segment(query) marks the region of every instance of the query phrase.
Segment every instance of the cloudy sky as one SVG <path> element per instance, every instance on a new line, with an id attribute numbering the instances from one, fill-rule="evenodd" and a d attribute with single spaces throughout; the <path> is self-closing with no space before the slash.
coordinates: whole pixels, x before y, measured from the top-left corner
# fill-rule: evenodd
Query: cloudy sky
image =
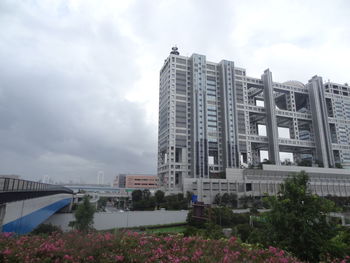
<path id="1" fill-rule="evenodd" d="M 107 182 L 119 173 L 156 173 L 158 98 L 158 83 L 159 71 L 172 46 L 176 43 L 182 55 L 205 54 L 208 60 L 217 62 L 222 59 L 233 60 L 239 66 L 246 68 L 249 76 L 259 77 L 266 68 L 272 69 L 274 81 L 284 81 L 294 79 L 306 82 L 316 73 L 325 79 L 341 83 L 350 82 L 350 2 L 346 0 L 320 1 L 293 1 L 267 0 L 263 1 L 183 0 L 150 1 L 82 0 L 0 0 L 0 174 L 18 174 L 27 179 L 40 179 L 47 175 L 57 181 L 77 181 L 96 182 L 97 173 L 102 170 Z"/>

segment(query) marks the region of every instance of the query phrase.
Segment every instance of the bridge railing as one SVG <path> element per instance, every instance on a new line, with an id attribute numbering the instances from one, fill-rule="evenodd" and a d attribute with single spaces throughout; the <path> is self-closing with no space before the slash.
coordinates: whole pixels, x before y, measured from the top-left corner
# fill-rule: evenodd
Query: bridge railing
<path id="1" fill-rule="evenodd" d="M 7 178 L 3 177 L 1 178 L 0 179 L 0 193 L 3 192 L 14 192 L 43 191 L 59 191 L 71 193 L 74 192 L 67 188 L 62 186 L 43 183 L 11 178 Z"/>

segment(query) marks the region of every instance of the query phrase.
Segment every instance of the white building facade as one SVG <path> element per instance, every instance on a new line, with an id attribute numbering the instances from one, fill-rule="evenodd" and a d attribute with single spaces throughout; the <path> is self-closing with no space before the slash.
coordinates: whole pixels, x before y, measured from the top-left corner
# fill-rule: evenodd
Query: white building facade
<path id="1" fill-rule="evenodd" d="M 177 48 L 173 48 L 160 71 L 159 110 L 158 151 L 158 175 L 162 186 L 168 191 L 183 191 L 187 179 L 206 179 L 223 177 L 227 168 L 254 167 L 262 161 L 264 154 L 271 164 L 281 165 L 281 154 L 288 153 L 293 164 L 308 161 L 312 166 L 330 168 L 338 166 L 350 167 L 350 87 L 346 84 L 342 85 L 329 82 L 324 83 L 321 77 L 313 76 L 306 85 L 294 80 L 281 83 L 273 82 L 271 70 L 266 69 L 260 79 L 246 76 L 246 70 L 236 66 L 233 61 L 222 60 L 218 63 L 208 61 L 204 55 L 194 54 L 189 57 L 179 55 Z"/>

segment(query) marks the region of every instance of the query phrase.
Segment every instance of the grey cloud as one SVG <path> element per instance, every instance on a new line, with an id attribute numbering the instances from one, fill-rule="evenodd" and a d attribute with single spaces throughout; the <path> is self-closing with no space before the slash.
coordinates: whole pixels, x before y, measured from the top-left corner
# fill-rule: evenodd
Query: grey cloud
<path id="1" fill-rule="evenodd" d="M 49 175 L 60 180 L 76 179 L 93 180 L 99 170 L 103 170 L 109 179 L 117 172 L 156 173 L 157 117 L 150 114 L 158 111 L 158 84 L 159 70 L 172 45 L 178 44 L 181 54 L 203 53 L 209 61 L 234 60 L 237 65 L 247 68 L 248 74 L 257 77 L 268 67 L 273 71 L 274 79 L 279 80 L 297 79 L 305 81 L 316 73 L 336 81 L 348 81 L 349 72 L 343 61 L 349 53 L 350 39 L 349 35 L 350 21 L 347 14 L 350 5 L 346 0 L 321 3 L 317 1 L 244 1 L 136 1 L 132 2 L 83 0 L 72 1 L 58 0 L 52 3 L 41 1 L 23 1 L 1 0 L 0 5 L 0 173 L 17 173 L 33 178 Z M 130 99 L 131 95 L 144 94 L 145 90 L 154 97 Z"/>
<path id="2" fill-rule="evenodd" d="M 0 38 L 0 149 L 0 173 L 17 173 L 29 178 L 39 178 L 45 174 L 62 181 L 79 177 L 90 182 L 99 170 L 105 171 L 108 179 L 117 172 L 138 172 L 155 173 L 156 157 L 156 132 L 153 126 L 145 122 L 145 112 L 143 106 L 124 99 L 124 93 L 132 88 L 139 75 L 137 68 L 131 61 L 134 53 L 133 43 L 120 34 L 119 29 L 111 19 L 107 18 L 100 22 L 90 21 L 88 14 L 79 18 L 80 14 L 70 13 L 65 9 L 52 12 L 58 17 L 48 17 L 48 13 L 40 16 L 40 7 L 19 4 L 17 13 L 7 1 L 4 9 L 13 14 L 2 19 Z M 55 20 L 62 16 L 62 12 L 68 12 L 66 21 Z"/>

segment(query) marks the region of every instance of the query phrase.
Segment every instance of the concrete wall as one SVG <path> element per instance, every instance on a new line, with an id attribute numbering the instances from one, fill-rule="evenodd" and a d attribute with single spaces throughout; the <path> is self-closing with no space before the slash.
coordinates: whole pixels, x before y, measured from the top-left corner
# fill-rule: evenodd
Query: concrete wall
<path id="1" fill-rule="evenodd" d="M 186 221 L 188 211 L 183 210 L 179 211 L 164 211 L 140 211 L 118 212 L 109 213 L 105 212 L 99 213 L 95 213 L 94 218 L 94 228 L 98 230 L 103 230 L 115 228 L 130 227 L 149 225 L 167 224 L 174 223 L 181 223 Z M 65 231 L 72 230 L 68 226 L 69 222 L 74 220 L 74 216 L 70 213 L 71 214 L 56 214 L 52 216 L 47 220 L 43 223 L 50 223 L 56 225 L 60 227 Z"/>
<path id="2" fill-rule="evenodd" d="M 263 164 L 263 170 L 270 171 L 281 171 L 296 172 L 305 171 L 306 173 L 310 173 L 329 174 L 348 175 L 349 175 L 350 178 L 350 170 L 348 169 L 327 168 L 313 167 L 290 166 L 285 166 L 273 165 Z"/>

